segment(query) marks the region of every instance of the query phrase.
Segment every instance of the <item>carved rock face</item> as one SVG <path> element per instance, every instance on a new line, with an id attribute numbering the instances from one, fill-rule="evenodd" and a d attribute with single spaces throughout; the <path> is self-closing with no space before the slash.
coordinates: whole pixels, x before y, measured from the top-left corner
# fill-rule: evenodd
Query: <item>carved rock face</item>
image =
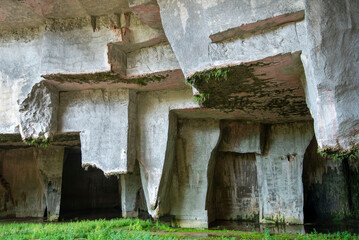
<path id="1" fill-rule="evenodd" d="M 22 103 L 20 106 L 20 129 L 21 135 L 23 139 L 30 138 L 43 138 L 48 139 L 57 129 L 57 112 L 59 101 L 59 94 L 57 89 L 51 85 L 43 81 L 34 85 L 34 86 L 31 92 L 28 96 Z"/>

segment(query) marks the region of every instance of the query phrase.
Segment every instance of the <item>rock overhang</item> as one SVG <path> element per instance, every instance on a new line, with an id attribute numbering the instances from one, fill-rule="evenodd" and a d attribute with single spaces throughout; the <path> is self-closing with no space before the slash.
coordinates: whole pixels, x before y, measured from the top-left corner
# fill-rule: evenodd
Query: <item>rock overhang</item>
<path id="1" fill-rule="evenodd" d="M 127 88 L 142 91 L 150 91 L 173 88 L 181 88 L 186 87 L 183 74 L 179 68 L 174 70 L 170 70 L 153 73 L 127 76 L 113 71 L 78 74 L 51 74 L 42 76 L 45 80 L 55 86 L 61 91 L 68 91 L 92 89 L 111 88 Z"/>
<path id="2" fill-rule="evenodd" d="M 267 119 L 282 121 L 311 120 L 310 111 L 307 106 L 303 84 L 304 70 L 300 58 L 301 52 L 294 52 L 275 56 L 252 62 L 210 69 L 194 74 L 186 80 L 193 85 L 198 92 L 197 99 L 201 104 L 203 109 L 220 110 L 248 119 L 268 121 Z"/>

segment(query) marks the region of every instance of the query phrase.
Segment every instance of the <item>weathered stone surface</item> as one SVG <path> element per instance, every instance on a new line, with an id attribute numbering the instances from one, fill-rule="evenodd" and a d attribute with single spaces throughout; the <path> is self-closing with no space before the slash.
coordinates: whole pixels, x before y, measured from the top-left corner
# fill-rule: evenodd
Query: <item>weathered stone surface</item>
<path id="1" fill-rule="evenodd" d="M 44 192 L 45 194 L 47 210 L 47 219 L 50 221 L 57 221 L 60 215 L 61 195 L 63 170 L 64 160 L 64 147 L 44 147 L 42 148 L 35 149 L 35 156 L 37 159 L 38 167 L 41 174 Z"/>
<path id="2" fill-rule="evenodd" d="M 138 213 L 140 206 L 140 196 L 142 189 L 140 172 L 139 168 L 138 163 L 137 163 L 134 170 L 132 174 L 123 175 L 122 174 L 120 178 L 121 192 L 121 204 L 122 216 L 127 218 L 132 217 L 138 217 Z"/>
<path id="3" fill-rule="evenodd" d="M 72 26 L 71 20 L 66 20 L 55 22 L 55 30 L 48 30 L 43 32 L 42 42 L 41 51 L 42 49 L 41 70 L 40 74 L 60 73 L 82 73 L 111 70 L 108 62 L 107 51 L 107 44 L 110 42 L 118 41 L 120 38 L 118 31 L 110 28 L 110 26 L 102 26 L 100 30 L 93 31 L 91 24 L 91 18 L 88 17 L 77 21 L 83 21 L 83 26 Z M 71 29 L 67 30 L 70 26 Z"/>
<path id="4" fill-rule="evenodd" d="M 178 226 L 185 227 L 194 227 L 207 228 L 209 224 L 206 203 L 209 178 L 213 179 L 208 171 L 210 160 L 215 156 L 215 149 L 218 143 L 220 132 L 218 120 L 190 119 L 179 119 L 178 134 L 176 144 L 176 159 L 174 165 L 172 178 L 171 197 L 171 209 L 170 214 L 175 216 L 175 221 Z"/>
<path id="5" fill-rule="evenodd" d="M 167 37 L 172 46 L 186 77 L 215 63 L 211 59 L 217 54 L 210 52 L 211 34 L 215 33 L 245 24 L 251 23 L 270 18 L 279 15 L 299 11 L 304 9 L 303 1 L 297 1 L 293 0 L 284 2 L 279 4 L 274 0 L 267 2 L 260 1 L 244 2 L 241 4 L 231 1 L 208 1 L 199 3 L 195 1 L 176 1 L 158 0 L 161 12 L 162 23 Z M 255 37 L 243 44 L 241 40 L 235 44 L 243 51 L 247 51 L 246 54 L 238 54 L 238 50 L 232 54 L 242 57 L 236 57 L 235 61 L 247 62 L 275 55 L 280 53 L 296 51 L 298 42 L 296 32 L 294 28 L 288 32 L 285 27 L 276 34 L 266 39 L 259 40 Z M 229 57 L 226 62 L 233 63 L 233 59 Z M 260 56 L 257 54 L 259 51 L 254 51 L 255 48 L 260 49 Z M 275 41 L 284 39 L 281 41 Z M 262 49 L 267 48 L 267 50 Z"/>
<path id="6" fill-rule="evenodd" d="M 0 30 L 6 30 L 17 29 L 27 27 L 37 27 L 45 22 L 46 19 L 72 18 L 76 17 L 95 16 L 99 16 L 114 13 L 119 13 L 129 10 L 128 2 L 125 0 L 117 1 L 119 0 L 111 0 L 104 2 L 100 2 L 93 0 L 49 0 L 51 1 L 43 0 L 36 1 L 30 0 L 15 2 L 7 0 L 1 2 L 0 21 Z"/>
<path id="7" fill-rule="evenodd" d="M 263 125 L 257 123 L 234 121 L 221 121 L 221 135 L 222 133 L 221 141 L 218 148 L 219 151 L 227 152 L 246 153 L 254 153 L 261 154 L 264 147 L 265 134 L 265 130 Z"/>
<path id="8" fill-rule="evenodd" d="M 20 132 L 23 139 L 27 139 L 28 138 L 33 139 L 42 138 L 46 139 L 48 138 L 57 131 L 57 119 L 59 100 L 59 94 L 57 89 L 53 86 L 43 81 L 42 82 L 35 84 L 31 92 L 25 100 L 21 103 L 20 108 Z"/>
<path id="9" fill-rule="evenodd" d="M 302 181 L 303 159 L 305 151 L 311 140 L 314 134 L 313 131 L 312 122 L 303 122 L 299 123 L 277 124 L 270 126 L 268 134 L 265 153 L 262 155 L 256 155 L 257 166 L 258 187 L 259 191 L 260 222 L 278 222 L 302 224 L 304 220 L 303 215 L 303 186 Z"/>
<path id="10" fill-rule="evenodd" d="M 158 204 L 158 199 L 161 180 L 166 183 L 168 180 L 161 177 L 163 173 L 171 174 L 167 172 L 170 168 L 172 164 L 168 164 L 169 168 L 163 168 L 168 158 L 171 163 L 175 152 L 173 141 L 174 135 L 169 133 L 175 132 L 177 124 L 174 116 L 170 122 L 170 111 L 177 109 L 195 108 L 199 106 L 194 102 L 191 88 L 181 90 L 176 90 L 145 92 L 139 94 L 138 105 L 138 127 L 137 158 L 140 164 L 141 176 L 143 188 L 149 213 L 154 217 L 160 215 Z M 172 123 L 173 129 L 169 129 Z M 166 205 L 166 199 L 162 202 Z M 162 189 L 166 192 L 166 188 Z M 170 142 L 169 146 L 166 145 Z"/>
<path id="11" fill-rule="evenodd" d="M 150 26 L 157 29 L 162 28 L 161 20 L 160 15 L 160 9 L 158 5 L 156 0 L 129 0 L 129 5 L 132 11 L 138 16 L 141 21 Z"/>
<path id="12" fill-rule="evenodd" d="M 30 31 L 23 36 L 19 36 L 15 33 L 10 33 L 4 36 L 1 35 L 0 54 L 0 131 L 3 133 L 18 133 L 20 122 L 19 106 L 31 91 L 34 85 L 42 80 L 41 75 L 61 72 L 62 73 L 81 73 L 110 70 L 110 65 L 107 58 L 107 45 L 109 42 L 118 41 L 117 33 L 107 26 L 103 26 L 100 30 L 93 32 L 91 25 L 91 18 L 77 19 L 82 25 L 78 26 L 79 23 L 73 20 L 54 20 L 54 24 L 61 30 L 46 30 L 42 28 L 36 31 Z M 34 35 L 27 40 L 24 36 L 29 36 L 30 33 Z"/>
<path id="13" fill-rule="evenodd" d="M 18 133 L 20 121 L 19 107 L 20 103 L 24 100 L 31 91 L 33 85 L 41 80 L 39 75 L 41 64 L 41 40 L 37 37 L 30 42 L 22 41 L 14 41 L 0 44 L 0 125 L 0 131 L 3 133 Z"/>
<path id="14" fill-rule="evenodd" d="M 273 121 L 281 122 L 286 121 L 290 121 L 311 120 L 310 115 L 305 101 L 305 97 L 301 79 L 303 75 L 303 68 L 300 59 L 300 52 L 295 53 L 280 55 L 263 59 L 253 62 L 217 69 L 213 69 L 199 73 L 188 79 L 204 98 L 202 102 L 203 108 L 214 109 L 219 109 L 225 112 L 232 112 L 237 113 L 238 118 L 245 118 L 256 121 L 268 122 Z M 222 73 L 220 78 L 215 76 Z"/>
<path id="15" fill-rule="evenodd" d="M 150 91 L 168 89 L 182 89 L 186 87 L 183 74 L 179 68 L 174 70 L 171 70 L 140 75 L 130 76 L 125 76 L 118 73 L 108 72 L 103 72 L 83 74 L 55 74 L 43 75 L 46 81 L 57 87 L 61 91 L 67 91 L 110 88 L 125 88 L 134 89 L 140 91 Z"/>
<path id="16" fill-rule="evenodd" d="M 267 19 L 258 21 L 254 23 L 244 24 L 238 27 L 236 27 L 220 32 L 210 35 L 212 42 L 219 42 L 235 38 L 247 38 L 255 34 L 263 34 L 266 32 L 273 31 L 273 30 L 281 27 L 286 24 L 304 20 L 304 10 L 293 13 L 289 13 L 277 16 Z"/>
<path id="17" fill-rule="evenodd" d="M 43 217 L 46 206 L 46 200 L 45 195 L 46 189 L 44 188 L 42 176 L 37 165 L 37 161 L 32 148 L 23 149 L 1 150 L 0 160 L 1 174 L 0 200 L 1 204 L 0 217 Z"/>
<path id="18" fill-rule="evenodd" d="M 169 70 L 179 69 L 180 67 L 170 45 L 166 44 L 162 44 L 156 46 L 145 48 L 140 49 L 136 51 L 132 52 L 127 55 L 127 69 L 126 73 L 129 75 L 148 73 L 164 71 Z"/>
<path id="19" fill-rule="evenodd" d="M 219 152 L 216 158 L 216 163 L 214 173 L 214 183 L 215 213 L 215 220 L 229 220 L 258 221 L 259 211 L 259 199 L 257 179 L 256 158 L 254 153 L 246 154 L 240 154 L 232 152 Z"/>
<path id="20" fill-rule="evenodd" d="M 98 89 L 96 90 L 89 90 L 60 93 L 59 122 L 59 131 L 65 132 L 70 131 L 80 131 L 82 158 L 83 164 L 94 164 L 106 173 L 117 172 L 127 173 L 133 171 L 136 155 L 136 150 L 134 145 L 136 134 L 136 93 L 126 89 L 120 89 L 104 90 Z"/>
<path id="21" fill-rule="evenodd" d="M 357 103 L 359 102 L 358 87 L 358 79 L 359 71 L 357 66 L 359 46 L 359 31 L 357 27 L 359 23 L 358 12 L 359 14 L 359 2 L 353 1 L 338 2 L 333 0 L 329 1 L 322 0 L 318 1 L 311 1 L 306 1 L 306 31 L 307 41 L 304 50 L 303 60 L 306 72 L 307 86 L 306 92 L 308 105 L 315 121 L 315 130 L 319 147 L 339 147 L 347 149 L 353 144 L 358 144 L 359 140 L 359 113 Z"/>
<path id="22" fill-rule="evenodd" d="M 81 147 L 83 163 L 96 164 L 101 170 L 87 165 L 87 176 L 81 167 L 80 150 L 73 155 L 74 165 L 66 158 L 68 176 L 78 179 L 75 184 L 66 178 L 65 204 L 70 212 L 82 207 L 119 206 L 122 195 L 124 215 L 135 215 L 138 201 L 145 196 L 148 211 L 154 219 L 171 213 L 181 226 L 206 227 L 210 221 L 217 219 L 239 219 L 293 223 L 303 223 L 303 185 L 304 189 L 304 215 L 317 200 L 324 203 L 309 211 L 323 218 L 343 210 L 354 216 L 358 209 L 358 164 L 347 158 L 340 164 L 334 164 L 316 156 L 317 145 L 306 147 L 313 136 L 311 122 L 301 122 L 314 120 L 315 134 L 319 146 L 345 150 L 358 144 L 359 123 L 358 102 L 358 26 L 359 5 L 356 1 L 262 0 L 243 1 L 147 0 L 111 0 L 103 2 L 92 0 L 36 0 L 12 1 L 0 1 L 0 197 L 0 206 L 6 206 L 8 210 L 0 210 L 0 216 L 42 216 L 47 205 L 49 219 L 57 219 L 59 210 L 62 147 Z M 38 148 L 21 143 L 18 137 L 21 130 L 22 137 L 46 138 L 55 133 L 53 145 L 47 149 Z M 123 176 L 121 196 L 118 179 L 104 180 L 104 173 L 127 173 Z M 140 175 L 129 175 L 137 158 L 140 165 Z M 304 150 L 308 151 L 304 163 L 306 171 L 301 179 Z M 185 86 L 184 75 L 194 87 Z M 56 132 L 69 138 L 58 140 Z M 220 74 L 224 69 L 230 70 L 228 76 Z M 210 71 L 215 80 L 205 77 Z M 29 148 L 16 151 L 11 148 Z M 140 181 L 143 189 L 138 191 Z M 73 197 L 79 200 L 75 205 Z"/>

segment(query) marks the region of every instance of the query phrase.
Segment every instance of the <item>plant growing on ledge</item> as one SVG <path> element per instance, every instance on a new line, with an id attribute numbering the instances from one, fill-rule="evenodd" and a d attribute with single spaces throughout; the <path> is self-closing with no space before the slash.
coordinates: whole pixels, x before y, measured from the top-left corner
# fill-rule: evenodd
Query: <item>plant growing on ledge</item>
<path id="1" fill-rule="evenodd" d="M 230 71 L 229 68 L 221 68 L 217 69 L 214 69 L 206 70 L 199 72 L 197 72 L 187 79 L 187 83 L 191 85 L 191 86 L 198 87 L 204 80 L 205 82 L 206 83 L 210 83 L 208 82 L 216 80 L 214 81 L 226 80 L 228 79 L 228 75 Z M 202 106 L 205 101 L 209 99 L 209 93 L 206 93 L 202 92 L 202 93 L 194 95 L 194 98 L 197 103 Z"/>
<path id="2" fill-rule="evenodd" d="M 195 86 L 198 81 L 204 80 L 208 83 L 211 79 L 218 80 L 222 80 L 222 79 L 226 80 L 229 72 L 229 68 L 220 68 L 218 69 L 214 69 L 206 70 L 199 72 L 197 72 L 191 76 L 192 77 L 187 78 L 187 82 L 193 86 Z"/>
<path id="3" fill-rule="evenodd" d="M 210 94 L 208 93 L 201 93 L 198 95 L 194 95 L 194 98 L 196 102 L 200 105 L 202 105 L 202 103 L 208 99 Z"/>
<path id="4" fill-rule="evenodd" d="M 353 159 L 351 160 L 358 159 L 359 157 L 359 147 L 353 147 L 349 150 L 333 149 L 332 148 L 318 149 L 318 153 L 323 157 L 324 156 L 332 157 L 333 161 L 340 160 L 338 161 L 342 161 L 345 159 L 349 159 L 347 160 Z"/>
<path id="5" fill-rule="evenodd" d="M 28 138 L 24 139 L 24 142 L 30 145 L 40 146 L 42 147 L 46 147 L 50 145 L 50 139 L 36 138 L 38 139 L 31 138 Z"/>

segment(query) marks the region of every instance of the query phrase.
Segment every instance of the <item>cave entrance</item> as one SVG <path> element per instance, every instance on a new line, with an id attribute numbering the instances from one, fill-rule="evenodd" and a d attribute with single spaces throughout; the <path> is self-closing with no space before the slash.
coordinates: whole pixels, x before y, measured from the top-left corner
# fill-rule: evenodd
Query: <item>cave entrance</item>
<path id="1" fill-rule="evenodd" d="M 63 171 L 60 216 L 60 220 L 79 219 L 96 219 L 103 218 L 108 219 L 121 217 L 121 211 L 119 181 L 116 176 L 106 177 L 102 170 L 90 166 L 83 168 L 81 158 L 81 150 L 78 148 L 68 148 L 65 152 Z"/>
<path id="2" fill-rule="evenodd" d="M 227 220 L 238 221 L 249 221 L 258 222 L 259 216 L 259 203 L 257 177 L 256 161 L 256 157 L 254 153 L 219 152 L 218 152 L 214 169 L 213 180 L 213 198 L 212 213 L 209 213 L 210 217 L 216 215 L 214 220 L 219 221 Z"/>
<path id="3" fill-rule="evenodd" d="M 330 224 L 339 222 L 343 225 L 348 219 L 351 224 L 355 219 L 357 225 L 359 217 L 356 214 L 358 208 L 359 190 L 357 169 L 358 165 L 356 161 L 351 161 L 350 159 L 334 160 L 329 156 L 324 155 L 322 156 L 317 152 L 318 146 L 315 136 L 307 148 L 304 158 L 303 169 L 304 205 L 304 223 Z"/>

